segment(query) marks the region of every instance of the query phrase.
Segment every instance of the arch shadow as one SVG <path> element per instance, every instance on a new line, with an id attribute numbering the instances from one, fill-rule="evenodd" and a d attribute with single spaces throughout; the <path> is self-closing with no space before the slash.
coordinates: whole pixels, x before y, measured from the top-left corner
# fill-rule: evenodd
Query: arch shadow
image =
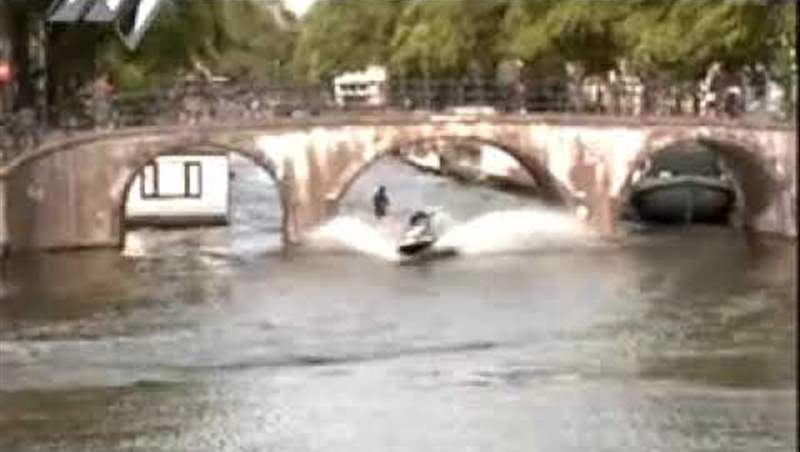
<path id="1" fill-rule="evenodd" d="M 388 145 L 366 161 L 361 160 L 354 164 L 348 165 L 334 184 L 334 188 L 330 194 L 328 202 L 333 204 L 331 208 L 333 212 L 358 179 L 379 162 L 392 157 L 403 159 L 413 154 L 416 149 L 427 146 L 427 152 L 437 154 L 441 159 L 444 153 L 443 149 L 447 146 L 479 150 L 481 146 L 492 146 L 514 159 L 531 177 L 542 195 L 542 201 L 548 204 L 556 206 L 568 206 L 572 201 L 572 196 L 568 188 L 556 179 L 542 162 L 536 157 L 525 153 L 513 147 L 497 141 L 479 137 L 442 135 L 409 140 L 404 140 Z"/>

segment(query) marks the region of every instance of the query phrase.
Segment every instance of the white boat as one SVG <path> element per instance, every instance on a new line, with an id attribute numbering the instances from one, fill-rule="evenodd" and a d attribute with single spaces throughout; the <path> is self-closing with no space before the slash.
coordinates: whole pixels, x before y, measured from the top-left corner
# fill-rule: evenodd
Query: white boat
<path id="1" fill-rule="evenodd" d="M 125 221 L 128 226 L 181 227 L 227 225 L 230 218 L 230 162 L 227 154 L 170 155 L 160 156 L 143 167 L 135 177 L 130 186 L 125 206 Z"/>

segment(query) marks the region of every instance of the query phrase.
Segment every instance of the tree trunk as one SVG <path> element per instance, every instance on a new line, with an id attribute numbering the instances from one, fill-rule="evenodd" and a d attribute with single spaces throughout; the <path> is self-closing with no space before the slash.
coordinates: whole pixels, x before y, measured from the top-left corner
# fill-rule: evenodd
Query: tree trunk
<path id="1" fill-rule="evenodd" d="M 30 30 L 29 15 L 27 11 L 17 10 L 12 10 L 11 13 L 12 18 L 11 43 L 12 60 L 16 69 L 15 81 L 17 85 L 17 92 L 13 104 L 13 109 L 18 110 L 22 108 L 31 108 L 35 106 L 35 86 L 31 75 L 30 52 Z"/>
<path id="2" fill-rule="evenodd" d="M 641 99 L 641 109 L 639 113 L 640 116 L 647 116 L 653 114 L 654 106 L 655 86 L 653 82 L 653 76 L 650 74 L 645 74 L 640 78 L 642 86 Z"/>
<path id="3" fill-rule="evenodd" d="M 683 94 L 682 90 L 679 88 L 675 90 L 674 103 L 674 114 L 678 115 L 682 115 L 683 113 Z"/>

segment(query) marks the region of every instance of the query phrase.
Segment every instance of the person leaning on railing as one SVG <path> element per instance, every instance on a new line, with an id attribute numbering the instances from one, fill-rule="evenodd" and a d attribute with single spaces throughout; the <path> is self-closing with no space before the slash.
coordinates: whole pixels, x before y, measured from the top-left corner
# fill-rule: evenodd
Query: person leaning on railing
<path id="1" fill-rule="evenodd" d="M 95 80 L 92 84 L 91 90 L 92 98 L 93 116 L 95 124 L 95 128 L 101 129 L 106 128 L 110 128 L 112 125 L 111 116 L 112 118 L 112 104 L 114 91 L 114 87 L 112 83 L 110 73 L 106 72 L 102 72 Z"/>

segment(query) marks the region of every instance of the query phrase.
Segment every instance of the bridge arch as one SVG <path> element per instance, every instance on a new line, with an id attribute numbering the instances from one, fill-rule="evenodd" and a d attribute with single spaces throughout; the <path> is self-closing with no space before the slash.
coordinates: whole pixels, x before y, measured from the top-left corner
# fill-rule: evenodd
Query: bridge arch
<path id="1" fill-rule="evenodd" d="M 6 200 L 6 225 L 8 245 L 11 249 L 68 249 L 91 247 L 123 247 L 125 238 L 125 206 L 130 188 L 137 174 L 142 167 L 162 155 L 233 153 L 242 156 L 266 172 L 275 184 L 281 204 L 281 222 L 284 229 L 289 217 L 286 186 L 277 176 L 276 166 L 269 156 L 255 148 L 250 134 L 222 136 L 218 142 L 195 130 L 169 130 L 157 134 L 139 130 L 97 134 L 64 140 L 51 145 L 45 145 L 16 159 L 0 169 L 0 180 L 7 188 L 9 195 Z"/>
<path id="2" fill-rule="evenodd" d="M 782 182 L 785 178 L 780 173 L 781 163 L 761 144 L 750 139 L 742 134 L 738 134 L 722 131 L 709 131 L 698 133 L 677 133 L 673 131 L 665 137 L 656 132 L 651 135 L 639 152 L 629 165 L 628 171 L 617 198 L 622 209 L 629 202 L 636 171 L 641 169 L 646 161 L 660 152 L 699 144 L 718 157 L 730 173 L 737 193 L 737 197 L 734 215 L 737 221 L 747 225 L 766 210 L 777 199 L 776 194 L 782 187 Z"/>
<path id="3" fill-rule="evenodd" d="M 422 148 L 426 149 L 428 153 L 433 153 L 442 157 L 448 146 L 453 147 L 472 148 L 478 150 L 483 146 L 490 146 L 511 157 L 529 174 L 541 192 L 544 201 L 554 205 L 566 205 L 570 203 L 572 198 L 569 190 L 550 172 L 545 164 L 532 154 L 524 152 L 518 148 L 499 141 L 476 136 L 444 135 L 419 138 L 393 140 L 377 149 L 376 153 L 366 160 L 355 159 L 345 167 L 329 192 L 329 200 L 334 206 L 338 206 L 340 202 L 359 178 L 378 162 L 391 157 L 406 157 L 411 154 L 417 149 Z"/>
<path id="4" fill-rule="evenodd" d="M 268 174 L 278 192 L 278 197 L 280 201 L 282 238 L 285 243 L 287 239 L 285 232 L 289 219 L 289 209 L 288 192 L 284 183 L 278 176 L 275 164 L 260 152 L 246 147 L 219 143 L 205 140 L 195 142 L 190 145 L 183 144 L 164 147 L 155 149 L 151 152 L 137 155 L 129 161 L 112 184 L 112 191 L 111 198 L 114 206 L 115 218 L 111 221 L 118 226 L 119 247 L 124 249 L 126 236 L 126 207 L 131 187 L 140 171 L 148 164 L 163 156 L 171 156 L 225 153 L 239 155 Z"/>
<path id="5" fill-rule="evenodd" d="M 291 241 L 326 218 L 356 179 L 380 158 L 405 152 L 412 147 L 444 141 L 466 146 L 492 145 L 521 163 L 555 203 L 574 205 L 587 192 L 578 185 L 586 185 L 591 193 L 589 216 L 600 223 L 614 216 L 635 168 L 647 156 L 680 141 L 701 141 L 710 145 L 736 172 L 754 229 L 796 236 L 796 130 L 792 128 L 730 124 L 601 122 L 540 117 L 467 118 L 416 116 L 286 120 L 266 123 L 223 124 L 194 127 L 149 127 L 56 138 L 0 167 L 0 246 L 7 245 L 12 250 L 119 246 L 125 196 L 138 169 L 157 156 L 206 147 L 218 153 L 221 149 L 239 154 L 261 166 L 276 180 L 283 211 L 284 235 Z M 579 143 L 585 143 L 591 159 L 583 163 Z M 587 173 L 586 183 L 576 184 L 572 173 Z"/>

